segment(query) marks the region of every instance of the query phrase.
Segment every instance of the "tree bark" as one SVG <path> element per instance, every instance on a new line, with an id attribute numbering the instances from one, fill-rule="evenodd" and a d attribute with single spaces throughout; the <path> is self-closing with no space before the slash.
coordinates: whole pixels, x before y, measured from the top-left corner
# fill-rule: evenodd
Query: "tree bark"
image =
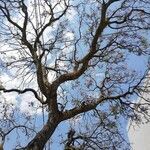
<path id="1" fill-rule="evenodd" d="M 25 149 L 26 150 L 43 150 L 45 145 L 46 145 L 47 142 L 54 132 L 56 128 L 61 121 L 58 120 L 61 120 L 57 118 L 59 117 L 53 117 L 53 118 L 48 120 L 47 122 L 41 130 L 41 131 L 37 133 L 33 140 L 29 143 Z"/>

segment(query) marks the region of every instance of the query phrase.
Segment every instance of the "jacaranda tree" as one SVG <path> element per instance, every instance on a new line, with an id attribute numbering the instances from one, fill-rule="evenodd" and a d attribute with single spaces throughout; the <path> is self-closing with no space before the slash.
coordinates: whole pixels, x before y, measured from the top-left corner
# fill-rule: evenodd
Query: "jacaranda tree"
<path id="1" fill-rule="evenodd" d="M 149 64 L 148 65 L 149 48 L 150 10 L 150 0 L 79 0 L 81 1 L 67 0 L 0 0 L 0 56 L 1 82 L 0 89 L 1 93 L 0 106 L 1 115 L 0 130 L 0 134 L 4 147 L 9 147 L 7 144 L 13 142 L 11 149 L 41 150 L 50 146 L 48 142 L 53 138 L 53 134 L 61 132 L 63 136 L 60 145 L 60 149 L 64 147 L 64 149 L 97 150 L 101 149 L 105 150 L 124 149 L 128 147 L 127 138 L 123 137 L 119 126 L 124 118 L 129 118 L 137 122 L 141 122 L 142 117 L 148 120 L 149 116 L 147 112 L 150 102 L 148 98 L 143 97 L 143 93 L 149 93 L 148 83 L 147 85 Z M 132 67 L 133 62 L 139 64 L 137 61 L 141 59 L 145 62 L 140 72 L 137 67 Z M 55 142 L 52 141 L 54 146 L 59 140 L 59 136 L 55 137 Z M 70 122 L 73 124 L 71 129 L 67 126 Z M 59 129 L 58 125 L 65 125 Z"/>

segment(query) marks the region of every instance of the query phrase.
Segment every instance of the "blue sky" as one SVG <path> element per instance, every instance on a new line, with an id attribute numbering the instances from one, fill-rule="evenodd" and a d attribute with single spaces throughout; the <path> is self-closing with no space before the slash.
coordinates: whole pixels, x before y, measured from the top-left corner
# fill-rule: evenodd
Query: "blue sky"
<path id="1" fill-rule="evenodd" d="M 145 70 L 147 65 L 148 57 L 146 56 L 136 56 L 135 54 L 131 54 L 131 52 L 127 57 L 129 58 L 126 61 L 126 62 L 131 69 L 135 70 L 141 74 L 143 74 Z M 66 133 L 70 127 L 70 126 L 67 122 L 59 124 L 59 127 L 54 134 L 53 138 L 54 140 L 53 148 L 51 149 L 55 149 L 60 150 L 63 148 L 58 146 L 60 145 L 59 144 L 57 140 L 60 133 L 61 131 L 63 135 L 63 136 L 67 136 Z M 120 128 L 125 136 L 125 137 L 128 141 L 127 132 L 127 128 L 128 120 L 126 120 L 121 117 L 119 121 L 121 123 Z M 15 142 L 17 142 L 14 137 L 17 137 L 17 132 L 15 131 L 11 133 L 10 137 L 11 140 L 5 145 L 5 149 L 8 150 L 9 150 L 10 145 L 14 145 Z M 79 57 L 83 57 L 81 56 L 85 55 L 84 50 L 85 48 L 84 43 L 81 43 L 80 47 L 81 49 L 79 53 Z M 37 117 L 36 120 L 37 126 L 38 124 L 41 128 L 42 122 L 42 118 L 40 114 L 39 116 L 35 116 Z M 68 89 L 69 84 L 66 84 L 65 87 L 69 92 L 70 90 L 74 96 L 77 96 L 78 92 L 79 91 L 71 91 L 71 86 Z M 9 75 L 12 74 L 8 71 L 10 70 L 6 70 L 3 68 L 0 69 L 4 72 L 2 72 L 2 75 L 6 75 L 5 74 Z M 72 107 L 71 103 L 68 103 L 67 107 L 69 108 L 71 105 Z M 109 30 L 107 32 L 109 33 L 114 32 Z M 71 27 L 73 28 L 77 25 L 75 24 Z M 49 60 L 48 63 L 52 61 L 53 60 Z M 87 27 L 86 24 L 85 27 Z M 51 57 L 48 58 L 51 59 Z M 20 98 L 16 99 L 19 100 L 19 99 Z M 57 55 L 56 53 L 55 56 Z M 3 62 L 2 60 L 1 62 Z M 18 104 L 20 104 L 19 102 Z M 82 79 L 81 80 L 82 82 Z"/>

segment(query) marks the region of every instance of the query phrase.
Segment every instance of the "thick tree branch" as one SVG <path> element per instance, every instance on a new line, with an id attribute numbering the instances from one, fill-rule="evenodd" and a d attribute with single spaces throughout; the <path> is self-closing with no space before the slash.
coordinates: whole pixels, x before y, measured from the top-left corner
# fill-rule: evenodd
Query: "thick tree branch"
<path id="1" fill-rule="evenodd" d="M 108 24 L 107 20 L 106 19 L 106 14 L 107 8 L 104 4 L 102 7 L 101 15 L 101 19 L 96 31 L 93 39 L 91 43 L 91 47 L 88 53 L 83 59 L 78 62 L 78 63 L 82 64 L 80 68 L 76 71 L 76 70 L 70 73 L 64 74 L 62 75 L 57 79 L 53 82 L 53 87 L 54 85 L 57 89 L 58 87 L 61 83 L 62 83 L 66 81 L 73 80 L 78 78 L 86 71 L 89 66 L 88 65 L 89 62 L 97 52 L 97 47 L 96 49 L 98 41 L 103 31 L 106 27 Z"/>
<path id="2" fill-rule="evenodd" d="M 100 98 L 96 99 L 98 100 L 94 99 L 91 99 L 90 102 L 87 102 L 83 103 L 78 107 L 72 108 L 74 109 L 67 110 L 64 112 L 63 113 L 63 120 L 66 120 L 71 118 L 79 114 L 84 113 L 90 111 L 94 109 L 100 104 L 105 101 L 112 100 L 120 100 L 122 98 L 126 98 L 126 96 L 131 95 L 132 95 L 136 92 L 135 91 L 140 85 L 144 79 L 145 75 L 144 75 L 137 84 L 133 86 L 128 88 L 128 91 L 125 92 L 121 94 L 114 96 L 105 96 L 101 95 Z"/>

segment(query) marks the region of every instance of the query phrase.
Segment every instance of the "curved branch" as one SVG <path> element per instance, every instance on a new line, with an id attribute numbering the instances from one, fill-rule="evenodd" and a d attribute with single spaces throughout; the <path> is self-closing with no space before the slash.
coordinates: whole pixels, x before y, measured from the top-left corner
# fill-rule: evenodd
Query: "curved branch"
<path id="1" fill-rule="evenodd" d="M 53 14 L 51 18 L 50 18 L 48 23 L 46 23 L 39 33 L 38 33 L 34 43 L 34 48 L 36 48 L 36 44 L 38 43 L 40 38 L 43 34 L 44 32 L 47 28 L 48 27 L 52 25 L 53 23 L 57 21 L 64 16 L 68 9 L 69 5 L 65 4 L 66 7 L 62 13 L 62 15 L 61 13 L 58 17 L 54 18 Z"/>
<path id="2" fill-rule="evenodd" d="M 105 96 L 101 95 L 97 100 L 95 99 L 94 101 L 94 99 L 86 103 L 85 102 L 83 103 L 78 107 L 72 108 L 74 109 L 67 110 L 63 112 L 63 116 L 62 120 L 66 120 L 71 118 L 79 114 L 90 111 L 94 109 L 101 103 L 108 100 L 119 100 L 120 102 L 120 98 L 126 98 L 126 96 L 131 95 L 132 95 L 136 92 L 135 91 L 140 85 L 144 79 L 145 75 L 144 75 L 137 84 L 131 87 L 129 87 L 127 91 L 121 94 L 114 96 Z"/>
<path id="3" fill-rule="evenodd" d="M 106 13 L 107 9 L 106 5 L 103 5 L 102 8 L 101 14 L 101 19 L 99 24 L 96 30 L 95 34 L 91 43 L 91 47 L 89 51 L 86 56 L 83 57 L 78 63 L 82 64 L 82 65 L 79 70 L 76 70 L 70 73 L 64 74 L 62 75 L 57 79 L 53 82 L 53 87 L 54 85 L 57 89 L 58 87 L 58 86 L 66 81 L 73 80 L 78 78 L 86 71 L 89 66 L 88 65 L 89 62 L 97 52 L 97 44 L 100 37 L 103 31 L 106 27 L 108 24 L 108 22 L 106 18 Z"/>
<path id="4" fill-rule="evenodd" d="M 22 31 L 22 27 L 17 24 L 17 23 L 13 21 L 10 15 L 10 13 L 7 7 L 5 2 L 2 3 L 4 3 L 4 7 L 0 5 L 0 9 L 1 11 L 10 23 L 16 27 L 21 31 Z"/>
<path id="5" fill-rule="evenodd" d="M 5 93 L 13 92 L 17 92 L 18 94 L 22 94 L 28 92 L 32 92 L 37 100 L 43 104 L 46 104 L 46 102 L 42 100 L 35 90 L 31 88 L 27 88 L 23 90 L 15 89 L 11 88 L 13 89 L 6 89 L 2 87 L 1 86 L 0 91 L 3 91 Z"/>

